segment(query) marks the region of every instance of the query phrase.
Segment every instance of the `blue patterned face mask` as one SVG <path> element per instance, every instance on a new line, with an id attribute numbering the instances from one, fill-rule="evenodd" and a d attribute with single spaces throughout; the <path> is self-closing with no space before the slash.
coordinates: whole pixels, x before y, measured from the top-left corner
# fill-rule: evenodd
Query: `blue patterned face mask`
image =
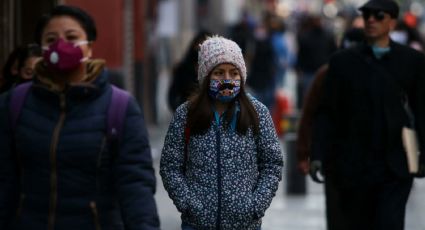
<path id="1" fill-rule="evenodd" d="M 229 79 L 225 80 L 210 80 L 209 94 L 211 98 L 223 102 L 229 102 L 235 98 L 239 93 L 240 92 L 240 88 L 241 80 L 236 80 Z"/>

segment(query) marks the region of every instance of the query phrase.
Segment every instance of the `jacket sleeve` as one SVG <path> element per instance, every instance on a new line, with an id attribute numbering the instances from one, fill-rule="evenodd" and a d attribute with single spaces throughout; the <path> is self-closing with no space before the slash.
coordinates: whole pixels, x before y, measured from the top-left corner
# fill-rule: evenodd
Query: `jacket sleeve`
<path id="1" fill-rule="evenodd" d="M 187 102 L 178 108 L 171 121 L 165 140 L 162 152 L 160 166 L 160 174 L 162 178 L 164 186 L 177 208 L 180 212 L 184 212 L 187 207 L 187 202 L 189 191 L 186 179 L 183 172 L 184 158 L 184 131 L 186 122 L 185 115 L 187 111 L 186 109 Z"/>
<path id="2" fill-rule="evenodd" d="M 420 153 L 420 164 L 425 165 L 425 108 L 425 89 L 424 91 L 425 85 L 425 58 L 422 54 L 420 60 L 417 65 L 419 68 L 415 84 L 414 95 L 414 111 L 413 109 L 415 120 L 416 128 L 418 136 Z"/>
<path id="3" fill-rule="evenodd" d="M 259 174 L 254 192 L 253 193 L 253 201 L 255 209 L 254 213 L 258 219 L 265 215 L 264 214 L 266 210 L 270 205 L 273 198 L 278 188 L 279 182 L 282 178 L 283 158 L 280 143 L 276 134 L 270 114 L 265 106 L 261 106 L 257 111 L 259 115 L 260 123 L 260 133 L 257 139 L 257 154 Z"/>
<path id="4" fill-rule="evenodd" d="M 323 80 L 327 73 L 328 65 L 323 65 L 318 71 L 314 77 L 313 81 L 309 90 L 306 96 L 302 110 L 301 116 L 299 124 L 296 146 L 296 149 L 298 161 L 309 160 L 311 157 L 311 142 L 313 119 L 314 115 L 316 112 L 320 99 L 322 95 L 322 86 Z"/>
<path id="5" fill-rule="evenodd" d="M 120 206 L 123 219 L 126 229 L 131 230 L 148 230 L 159 229 L 159 218 L 157 212 L 156 204 L 154 198 L 156 184 L 154 171 L 147 130 L 145 126 L 144 119 L 140 108 L 134 98 L 131 98 L 127 109 L 127 114 L 124 127 L 124 135 L 119 147 L 119 153 L 116 159 L 115 172 L 114 178 Z"/>
<path id="6" fill-rule="evenodd" d="M 12 150 L 12 137 L 10 128 L 9 115 L 9 105 L 8 94 L 2 94 L 0 97 L 0 167 L 0 229 L 8 229 L 8 224 L 9 226 L 11 220 L 15 218 L 17 200 L 18 188 L 18 182 L 17 163 L 16 156 Z"/>
<path id="7" fill-rule="evenodd" d="M 335 114 L 338 114 L 339 108 L 338 109 L 339 101 L 343 97 L 340 92 L 342 87 L 340 82 L 342 78 L 335 73 L 335 66 L 338 66 L 334 62 L 335 58 L 330 61 L 328 70 L 328 74 L 324 77 L 322 89 L 322 95 L 319 102 L 315 115 L 313 117 L 311 147 L 311 160 L 317 160 L 324 161 L 326 154 L 329 154 L 331 150 L 331 142 L 334 141 L 333 137 L 335 129 L 334 123 L 336 119 Z"/>

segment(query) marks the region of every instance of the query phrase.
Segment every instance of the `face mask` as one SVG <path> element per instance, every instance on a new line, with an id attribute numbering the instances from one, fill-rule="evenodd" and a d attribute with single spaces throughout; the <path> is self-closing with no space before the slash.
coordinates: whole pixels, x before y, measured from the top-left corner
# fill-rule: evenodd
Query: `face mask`
<path id="1" fill-rule="evenodd" d="M 210 80 L 209 94 L 211 98 L 223 102 L 229 102 L 233 99 L 239 94 L 241 81 L 239 80 L 232 80 L 228 79 L 230 80 Z"/>
<path id="2" fill-rule="evenodd" d="M 74 43 L 67 42 L 60 38 L 56 42 L 52 44 L 47 47 L 43 47 L 43 58 L 47 64 L 48 68 L 56 72 L 69 72 L 78 68 L 87 58 L 83 58 L 83 52 L 79 46 L 89 43 L 86 41 L 81 41 Z"/>

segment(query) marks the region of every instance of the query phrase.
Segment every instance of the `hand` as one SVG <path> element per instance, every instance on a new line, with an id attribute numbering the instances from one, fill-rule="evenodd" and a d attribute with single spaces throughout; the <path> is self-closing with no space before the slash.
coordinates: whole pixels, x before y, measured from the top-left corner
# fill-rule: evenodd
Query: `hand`
<path id="1" fill-rule="evenodd" d="M 414 174 L 414 177 L 419 178 L 424 178 L 425 176 L 425 164 L 420 164 L 418 170 L 418 172 Z"/>
<path id="2" fill-rule="evenodd" d="M 310 164 L 310 175 L 312 179 L 312 180 L 318 183 L 324 183 L 324 179 L 321 179 L 324 177 L 323 172 L 322 162 L 318 160 L 312 160 Z M 319 172 L 321 176 L 319 178 L 318 174 Z"/>
<path id="3" fill-rule="evenodd" d="M 308 159 L 304 160 L 299 160 L 298 162 L 298 166 L 297 164 L 298 169 L 303 175 L 307 175 L 309 173 L 310 169 L 310 164 L 308 160 Z"/>

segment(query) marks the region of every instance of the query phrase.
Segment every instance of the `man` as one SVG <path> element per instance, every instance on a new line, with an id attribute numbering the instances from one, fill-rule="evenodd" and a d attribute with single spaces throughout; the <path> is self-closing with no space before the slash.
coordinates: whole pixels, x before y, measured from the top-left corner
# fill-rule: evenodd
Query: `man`
<path id="1" fill-rule="evenodd" d="M 425 158 L 423 153 L 420 158 L 420 171 L 416 174 L 410 174 L 407 167 L 407 162 L 401 139 L 401 129 L 410 121 L 402 103 L 407 99 L 413 111 L 421 152 L 425 147 L 425 97 L 423 88 L 425 87 L 425 59 L 424 55 L 412 49 L 395 43 L 390 40 L 389 33 L 395 27 L 399 9 L 398 4 L 391 0 L 371 0 L 359 8 L 365 23 L 365 35 L 367 42 L 358 46 L 336 53 L 329 62 L 329 70 L 324 83 L 324 93 L 314 119 L 312 146 L 312 164 L 313 176 L 323 169 L 319 167 L 322 162 L 326 183 L 332 183 L 338 191 L 341 214 L 347 226 L 341 229 L 404 230 L 405 208 L 414 176 L 420 177 L 424 175 Z"/>
<path id="2" fill-rule="evenodd" d="M 307 174 L 311 171 L 313 172 L 312 177 L 313 180 L 319 183 L 325 182 L 318 178 L 315 170 L 318 166 L 314 164 L 319 163 L 319 167 L 321 166 L 321 162 L 316 161 L 311 165 L 312 171 L 310 168 L 311 144 L 311 140 L 313 125 L 313 119 L 323 93 L 323 82 L 327 74 L 328 68 L 328 64 L 321 66 L 315 75 L 305 99 L 299 123 L 296 147 L 296 152 L 298 160 L 298 167 L 303 174 Z M 326 200 L 326 214 L 327 230 L 336 230 L 345 229 L 345 222 L 341 216 L 339 196 L 339 190 L 335 188 L 335 184 L 328 182 L 324 184 Z M 340 43 L 340 49 L 346 49 L 355 46 L 364 42 L 364 32 L 362 28 L 349 28 L 344 34 L 343 38 Z"/>

